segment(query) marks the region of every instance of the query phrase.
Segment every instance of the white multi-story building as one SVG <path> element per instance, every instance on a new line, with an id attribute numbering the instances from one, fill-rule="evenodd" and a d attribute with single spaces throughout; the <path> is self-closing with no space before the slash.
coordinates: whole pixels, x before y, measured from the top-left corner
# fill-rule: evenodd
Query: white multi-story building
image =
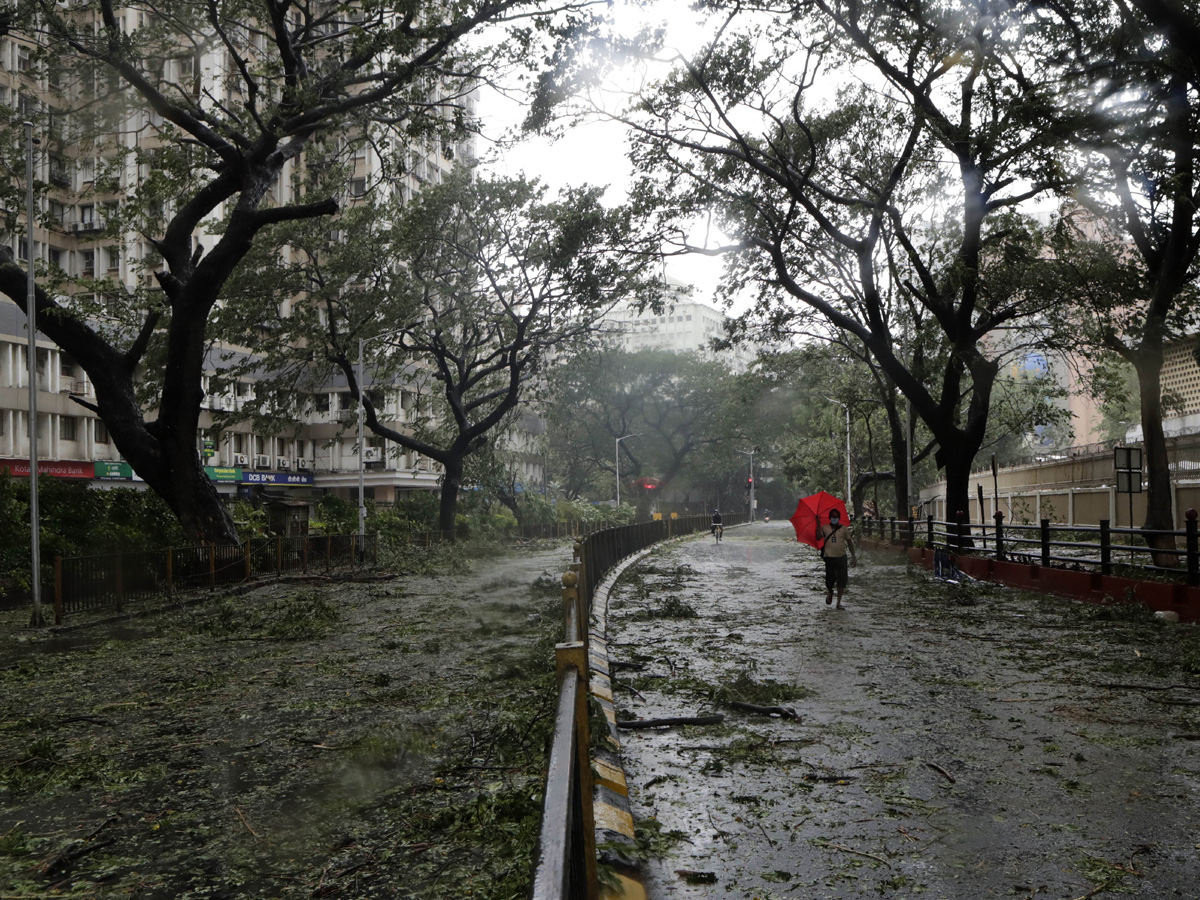
<path id="1" fill-rule="evenodd" d="M 729 349 L 714 350 L 711 342 L 726 335 L 726 328 L 729 318 L 721 311 L 691 299 L 683 283 L 667 278 L 662 287 L 663 312 L 659 313 L 649 308 L 641 309 L 633 302 L 623 302 L 614 307 L 605 319 L 602 326 L 608 335 L 610 344 L 626 351 L 661 350 L 676 353 L 692 352 L 724 363 L 735 373 L 743 373 L 757 356 L 756 350 L 745 344 L 739 344 Z"/>

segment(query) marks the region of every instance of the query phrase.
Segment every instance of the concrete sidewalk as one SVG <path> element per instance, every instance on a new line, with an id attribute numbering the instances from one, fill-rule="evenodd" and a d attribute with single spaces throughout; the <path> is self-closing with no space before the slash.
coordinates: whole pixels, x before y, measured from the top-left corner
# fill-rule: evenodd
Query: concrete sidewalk
<path id="1" fill-rule="evenodd" d="M 1074 898 L 1123 894 L 1147 898 L 1200 898 L 1200 836 L 1196 829 L 1200 760 L 1200 630 L 989 585 L 947 586 L 884 558 L 853 569 L 844 612 L 825 606 L 821 564 L 815 550 L 796 544 L 787 521 L 728 530 L 722 544 L 705 537 L 664 547 L 627 571 L 611 594 L 608 632 L 618 716 L 644 718 L 726 713 L 723 725 L 621 731 L 637 829 L 663 855 L 649 864 L 645 880 L 651 897 L 829 898 L 918 896 L 941 900 L 993 897 Z M 729 700 L 796 708 L 799 721 L 731 709 Z"/>

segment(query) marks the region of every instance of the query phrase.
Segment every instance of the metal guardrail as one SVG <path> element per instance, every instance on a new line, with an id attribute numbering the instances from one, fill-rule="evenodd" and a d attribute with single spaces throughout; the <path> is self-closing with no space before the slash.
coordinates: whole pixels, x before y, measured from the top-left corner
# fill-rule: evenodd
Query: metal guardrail
<path id="1" fill-rule="evenodd" d="M 179 592 L 206 589 L 242 583 L 257 577 L 298 572 L 328 572 L 338 568 L 377 562 L 378 536 L 373 534 L 360 549 L 357 535 L 273 537 L 251 539 L 236 545 L 208 545 L 83 557 L 56 557 L 54 565 L 54 604 L 56 624 L 62 624 L 66 613 L 106 609 L 120 609 L 128 602 L 170 596 Z"/>
<path id="2" fill-rule="evenodd" d="M 710 530 L 707 516 L 692 516 L 643 522 L 601 529 L 579 539 L 575 545 L 576 560 L 563 578 L 564 641 L 556 646 L 556 664 L 559 680 L 559 702 L 550 756 L 531 898 L 537 900 L 596 900 L 599 891 L 595 845 L 588 711 L 589 629 L 595 589 L 611 569 L 627 556 L 670 538 Z M 725 515 L 725 526 L 741 524 L 747 520 L 744 514 Z"/>
<path id="3" fill-rule="evenodd" d="M 863 518 L 862 525 L 863 534 L 910 546 L 922 537 L 930 548 L 962 552 L 993 555 L 995 559 L 1045 566 L 1058 566 L 1110 575 L 1118 568 L 1139 575 L 1174 578 L 1190 586 L 1200 586 L 1200 531 L 1195 510 L 1187 510 L 1185 530 L 1153 530 L 1141 528 L 1112 528 L 1108 520 L 1101 520 L 1099 525 L 1060 525 L 1043 518 L 1038 524 L 1005 524 L 1003 513 L 998 513 L 992 524 L 973 524 L 963 519 L 957 522 L 939 521 L 930 516 L 922 524 L 914 520 Z"/>

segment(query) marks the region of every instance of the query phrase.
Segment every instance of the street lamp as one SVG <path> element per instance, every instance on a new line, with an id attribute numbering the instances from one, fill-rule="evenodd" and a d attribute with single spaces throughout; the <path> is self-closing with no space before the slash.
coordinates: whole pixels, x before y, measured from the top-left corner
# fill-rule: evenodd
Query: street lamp
<path id="1" fill-rule="evenodd" d="M 36 336 L 37 328 L 34 253 L 34 239 L 35 214 L 34 195 L 33 124 L 27 120 L 24 124 L 26 141 L 26 196 L 27 304 L 28 338 L 27 348 L 30 488 L 31 565 L 32 583 L 32 626 L 45 625 L 41 604 L 40 575 L 40 519 L 38 489 L 38 453 L 36 355 Z"/>
<path id="2" fill-rule="evenodd" d="M 360 553 L 365 547 L 365 521 L 366 517 L 364 477 L 364 420 L 365 416 L 364 397 L 365 393 L 364 374 L 364 348 L 368 342 L 381 338 L 390 337 L 398 333 L 397 328 L 376 335 L 358 340 L 357 380 L 358 384 L 358 421 L 357 425 L 358 447 L 358 544 Z"/>
<path id="3" fill-rule="evenodd" d="M 620 503 L 620 481 L 619 458 L 619 447 L 621 440 L 638 436 L 642 433 L 632 433 L 624 435 L 615 439 L 615 462 L 616 484 L 616 508 L 619 509 Z"/>
<path id="4" fill-rule="evenodd" d="M 850 438 L 850 411 L 848 405 L 833 398 L 825 398 L 829 401 L 842 406 L 845 411 L 846 423 L 846 487 L 845 502 L 849 505 L 851 502 L 851 461 Z"/>
<path id="5" fill-rule="evenodd" d="M 753 523 L 755 520 L 754 516 L 755 512 L 755 495 L 754 472 L 754 458 L 757 448 L 754 448 L 748 451 L 739 450 L 735 451 L 749 456 L 749 469 L 750 473 L 749 478 L 749 522 Z"/>

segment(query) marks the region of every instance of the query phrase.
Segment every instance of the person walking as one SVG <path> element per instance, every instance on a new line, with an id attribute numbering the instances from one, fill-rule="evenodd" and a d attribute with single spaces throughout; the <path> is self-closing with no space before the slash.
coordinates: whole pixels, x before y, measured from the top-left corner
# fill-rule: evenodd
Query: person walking
<path id="1" fill-rule="evenodd" d="M 851 560 L 856 566 L 856 555 L 848 527 L 840 522 L 840 511 L 835 509 L 829 511 L 829 525 L 819 524 L 818 533 L 822 540 L 820 551 L 825 564 L 825 581 L 827 589 L 826 604 L 832 605 L 836 591 L 837 609 L 844 609 L 842 602 L 843 595 L 848 579 L 848 569 L 847 552 Z"/>

